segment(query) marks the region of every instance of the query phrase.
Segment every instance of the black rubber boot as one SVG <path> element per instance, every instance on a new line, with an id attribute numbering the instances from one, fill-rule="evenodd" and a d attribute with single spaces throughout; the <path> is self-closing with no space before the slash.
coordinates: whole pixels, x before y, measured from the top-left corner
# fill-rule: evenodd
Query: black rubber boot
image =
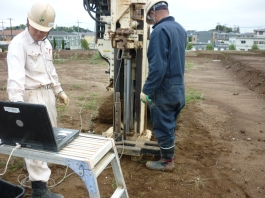
<path id="1" fill-rule="evenodd" d="M 165 171 L 169 172 L 173 171 L 174 167 L 174 157 L 175 147 L 173 147 L 169 149 L 164 149 L 160 148 L 161 154 L 161 159 L 157 161 L 147 161 L 146 166 L 149 169 L 154 170 Z"/>
<path id="2" fill-rule="evenodd" d="M 64 198 L 64 196 L 62 195 L 53 193 L 47 188 L 46 183 L 46 182 L 37 181 L 33 181 L 32 183 L 31 181 L 32 189 L 32 198 Z"/>

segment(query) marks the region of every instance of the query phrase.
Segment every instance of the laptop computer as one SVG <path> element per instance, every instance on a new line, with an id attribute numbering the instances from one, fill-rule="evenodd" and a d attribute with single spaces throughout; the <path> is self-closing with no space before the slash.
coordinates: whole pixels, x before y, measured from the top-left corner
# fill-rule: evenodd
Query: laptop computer
<path id="1" fill-rule="evenodd" d="M 46 106 L 39 104 L 16 102 L 0 101 L 0 138 L 2 144 L 11 145 L 16 145 L 18 142 L 22 147 L 40 150 L 47 151 L 57 152 L 59 151 L 68 144 L 76 137 L 79 135 L 79 130 L 73 129 L 64 128 L 52 127 L 50 119 L 47 110 Z"/>

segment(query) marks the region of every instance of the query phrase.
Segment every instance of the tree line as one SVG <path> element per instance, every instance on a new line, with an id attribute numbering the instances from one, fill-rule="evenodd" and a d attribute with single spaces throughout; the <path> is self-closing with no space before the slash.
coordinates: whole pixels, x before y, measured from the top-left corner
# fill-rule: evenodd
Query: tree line
<path id="1" fill-rule="evenodd" d="M 58 31 L 73 32 L 92 32 L 91 30 L 76 26 L 67 27 L 61 26 L 57 26 L 57 25 L 50 30 L 52 31 Z M 3 30 L 24 30 L 27 26 L 23 24 L 22 24 L 18 26 L 14 26 L 10 28 L 11 27 L 7 27 Z"/>

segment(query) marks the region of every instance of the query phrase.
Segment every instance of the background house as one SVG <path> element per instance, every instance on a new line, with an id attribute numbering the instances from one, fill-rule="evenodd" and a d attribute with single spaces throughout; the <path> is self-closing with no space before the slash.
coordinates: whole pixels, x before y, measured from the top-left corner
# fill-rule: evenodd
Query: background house
<path id="1" fill-rule="evenodd" d="M 87 33 L 82 33 L 82 39 L 84 39 L 88 42 L 89 48 L 90 49 L 95 49 L 96 47 L 95 42 L 96 44 L 96 33 L 94 32 L 85 32 Z"/>
<path id="2" fill-rule="evenodd" d="M 207 44 L 212 43 L 213 33 L 212 31 L 196 31 L 192 33 L 192 40 L 191 42 L 194 48 L 194 49 L 199 50 L 205 50 L 207 45 Z"/>
<path id="3" fill-rule="evenodd" d="M 17 35 L 23 31 L 25 30 L 11 30 L 13 31 L 9 30 L 2 30 L 0 34 L 0 40 L 3 41 L 11 41 L 12 39 L 13 38 Z"/>
<path id="4" fill-rule="evenodd" d="M 77 33 L 71 33 L 63 31 L 51 31 L 48 36 L 49 41 L 51 42 L 53 46 L 54 46 L 53 42 L 56 41 L 56 49 L 62 49 L 62 40 L 63 42 L 63 39 L 65 44 L 64 49 L 81 49 L 81 41 Z"/>
<path id="5" fill-rule="evenodd" d="M 192 42 L 192 37 L 194 32 L 196 32 L 196 30 L 187 30 L 187 42 Z"/>
<path id="6" fill-rule="evenodd" d="M 192 39 L 192 43 L 195 44 L 207 44 L 212 43 L 213 33 L 214 32 L 208 31 L 195 31 L 197 32 L 193 32 Z"/>
<path id="7" fill-rule="evenodd" d="M 265 27 L 264 29 L 254 30 L 254 36 L 256 36 L 258 38 L 264 38 L 265 36 Z"/>
<path id="8" fill-rule="evenodd" d="M 265 50 L 265 29 L 261 29 L 263 30 L 254 30 L 254 33 L 248 33 L 242 34 L 238 36 L 234 37 L 236 38 L 231 38 L 230 43 L 235 42 L 236 50 L 245 51 L 247 51 L 253 48 L 251 47 L 255 44 L 257 45 L 259 49 L 264 50 Z"/>

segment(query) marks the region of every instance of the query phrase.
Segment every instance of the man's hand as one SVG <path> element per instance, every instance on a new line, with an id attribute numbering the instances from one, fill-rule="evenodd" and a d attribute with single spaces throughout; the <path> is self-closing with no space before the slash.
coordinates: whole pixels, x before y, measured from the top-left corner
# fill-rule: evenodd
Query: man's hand
<path id="1" fill-rule="evenodd" d="M 141 92 L 140 97 L 141 101 L 144 103 L 149 102 L 153 102 L 151 101 L 153 100 L 149 99 L 149 96 L 144 94 L 145 93 Z"/>
<path id="2" fill-rule="evenodd" d="M 58 97 L 60 102 L 65 104 L 66 105 L 70 104 L 69 103 L 69 99 L 65 93 L 66 92 L 62 91 L 58 93 Z"/>

